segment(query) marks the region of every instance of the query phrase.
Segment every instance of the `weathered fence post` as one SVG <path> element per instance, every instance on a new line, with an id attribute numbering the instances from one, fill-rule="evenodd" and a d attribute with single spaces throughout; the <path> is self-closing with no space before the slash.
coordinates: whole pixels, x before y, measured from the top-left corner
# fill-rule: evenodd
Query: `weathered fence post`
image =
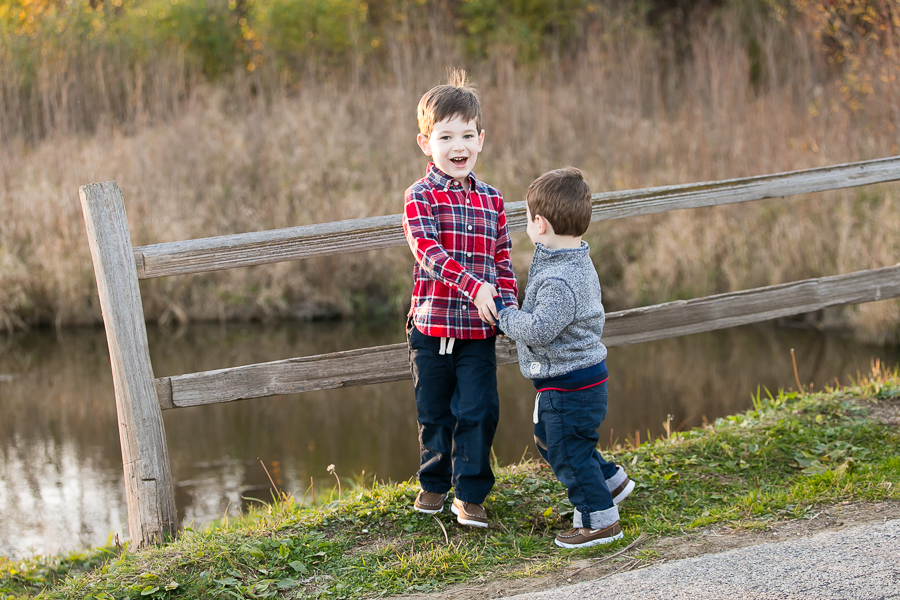
<path id="1" fill-rule="evenodd" d="M 177 532 L 177 516 L 164 427 L 153 376 L 139 286 L 122 193 L 116 181 L 84 185 L 79 190 L 108 341 L 116 401 L 125 480 L 129 534 L 133 548 L 163 542 Z"/>

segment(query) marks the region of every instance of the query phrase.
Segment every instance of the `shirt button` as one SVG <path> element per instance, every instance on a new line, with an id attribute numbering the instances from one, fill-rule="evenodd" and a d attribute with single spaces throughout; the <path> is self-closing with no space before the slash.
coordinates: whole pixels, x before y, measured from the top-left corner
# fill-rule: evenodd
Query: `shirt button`
<path id="1" fill-rule="evenodd" d="M 462 310 L 466 310 L 467 308 L 466 304 L 465 306 L 464 304 L 462 307 Z"/>
<path id="2" fill-rule="evenodd" d="M 471 231 L 474 228 L 472 227 L 474 226 L 470 225 L 466 228 Z"/>
<path id="3" fill-rule="evenodd" d="M 472 253 L 470 252 L 468 252 L 467 255 L 467 257 L 472 257 Z"/>
<path id="4" fill-rule="evenodd" d="M 467 204 L 470 203 L 470 199 L 467 198 L 466 201 Z"/>

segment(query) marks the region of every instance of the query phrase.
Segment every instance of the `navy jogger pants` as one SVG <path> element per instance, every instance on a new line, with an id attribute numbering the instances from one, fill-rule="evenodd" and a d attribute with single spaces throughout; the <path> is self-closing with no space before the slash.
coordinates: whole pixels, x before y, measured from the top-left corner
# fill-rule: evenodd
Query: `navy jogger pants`
<path id="1" fill-rule="evenodd" d="M 497 391 L 495 337 L 482 340 L 455 339 L 451 353 L 440 354 L 441 338 L 424 335 L 411 324 L 407 331 L 409 358 L 415 389 L 420 451 L 420 468 L 417 474 L 421 486 L 425 491 L 444 494 L 453 487 L 456 498 L 464 502 L 482 503 L 492 488 L 495 480 L 490 464 L 491 447 L 499 418 L 499 399 Z"/>

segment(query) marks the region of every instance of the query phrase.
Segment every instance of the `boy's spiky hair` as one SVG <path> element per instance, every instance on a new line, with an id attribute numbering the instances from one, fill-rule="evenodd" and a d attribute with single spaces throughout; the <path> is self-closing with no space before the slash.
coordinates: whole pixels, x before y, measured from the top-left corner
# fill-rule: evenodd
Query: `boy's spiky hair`
<path id="1" fill-rule="evenodd" d="M 436 86 L 424 94 L 418 103 L 417 112 L 418 123 L 421 134 L 427 137 L 431 135 L 435 123 L 457 116 L 467 121 L 475 121 L 478 132 L 482 132 L 482 114 L 480 100 L 475 88 L 468 79 L 466 72 L 461 69 L 451 69 L 448 74 L 448 83 Z"/>
<path id="2" fill-rule="evenodd" d="M 538 215 L 544 217 L 550 224 L 557 235 L 582 236 L 590 225 L 592 212 L 591 191 L 580 170 L 573 167 L 566 167 L 545 173 L 535 180 L 526 191 L 526 203 L 532 219 Z"/>

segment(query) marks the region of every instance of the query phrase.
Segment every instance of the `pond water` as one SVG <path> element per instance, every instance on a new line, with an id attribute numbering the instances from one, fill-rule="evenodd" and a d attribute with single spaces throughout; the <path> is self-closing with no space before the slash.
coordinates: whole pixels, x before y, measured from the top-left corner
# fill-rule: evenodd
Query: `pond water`
<path id="1" fill-rule="evenodd" d="M 101 328 L 38 330 L 0 338 L 0 554 L 15 558 L 107 544 L 115 535 L 127 539 L 125 496 L 113 389 L 105 335 Z M 224 516 L 238 514 L 256 499 L 271 500 L 271 487 L 263 463 L 280 489 L 299 498 L 307 494 L 312 481 L 319 490 L 335 485 L 326 468 L 333 463 L 340 477 L 401 481 L 413 477 L 418 465 L 415 413 L 411 382 L 407 381 L 167 411 L 163 412 L 180 519 L 195 528 Z M 868 372 L 873 358 L 898 364 L 899 348 L 864 345 L 837 334 L 772 326 L 752 326 L 612 349 L 608 361 L 610 373 L 610 410 L 600 432 L 603 445 L 659 436 L 669 414 L 674 428 L 685 429 L 748 408 L 758 385 L 773 390 L 795 386 L 789 350 L 794 347 L 802 380 L 820 386 Z M 402 325 L 367 326 L 346 322 L 322 323 L 289 323 L 191 325 L 181 330 L 150 328 L 150 348 L 156 377 L 404 341 Z M 499 368 L 501 417 L 494 448 L 501 465 L 534 456 L 531 428 L 534 390 L 513 365 Z"/>

